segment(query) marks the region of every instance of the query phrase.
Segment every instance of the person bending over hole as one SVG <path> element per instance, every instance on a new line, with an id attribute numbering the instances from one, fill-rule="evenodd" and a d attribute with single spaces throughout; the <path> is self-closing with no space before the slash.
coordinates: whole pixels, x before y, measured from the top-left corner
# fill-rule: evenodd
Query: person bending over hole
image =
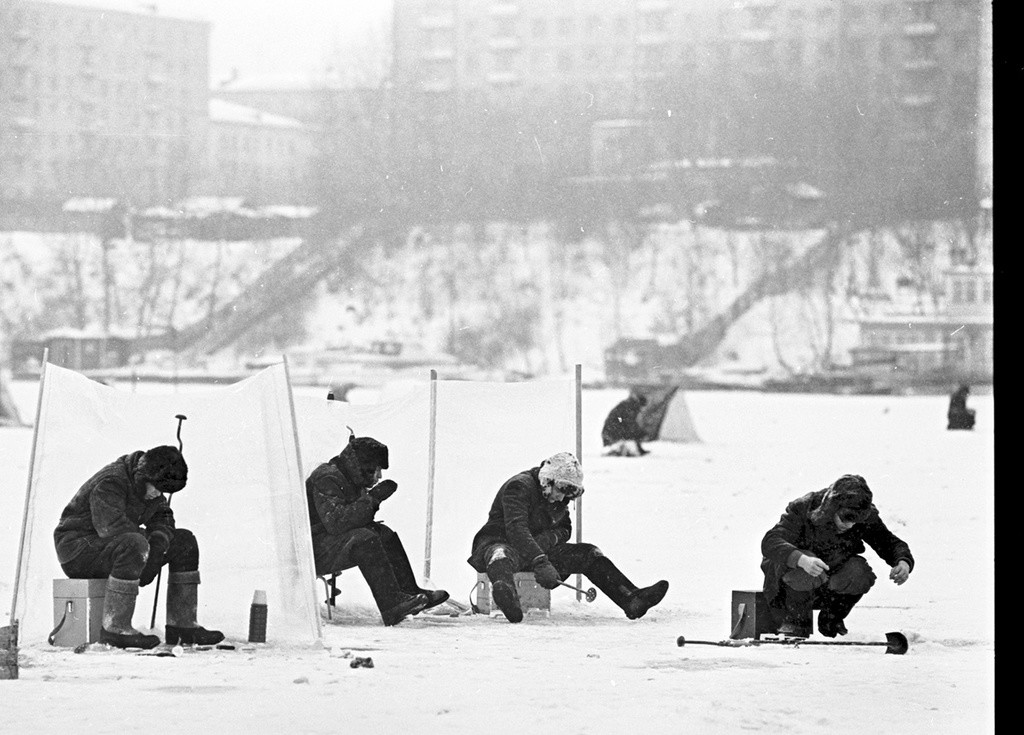
<path id="1" fill-rule="evenodd" d="M 908 544 L 889 531 L 873 503 L 872 493 L 863 477 L 847 473 L 826 488 L 809 493 L 789 503 L 777 524 L 764 535 L 761 544 L 764 579 L 763 592 L 782 635 L 807 638 L 811 633 L 813 609 L 819 608 L 818 631 L 830 639 L 848 632 L 844 622 L 854 606 L 875 582 L 876 576 L 862 554 L 867 543 L 891 567 L 889 577 L 899 586 L 906 581 L 914 567 L 914 560 Z"/>

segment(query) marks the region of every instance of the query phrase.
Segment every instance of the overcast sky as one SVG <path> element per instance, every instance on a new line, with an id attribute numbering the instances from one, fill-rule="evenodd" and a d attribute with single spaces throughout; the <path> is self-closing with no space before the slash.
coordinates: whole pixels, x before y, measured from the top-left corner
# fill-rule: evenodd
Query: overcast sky
<path id="1" fill-rule="evenodd" d="M 156 5 L 161 14 L 202 18 L 211 22 L 210 60 L 212 84 L 226 78 L 234 67 L 243 76 L 275 74 L 306 74 L 321 71 L 332 59 L 348 57 L 353 64 L 364 64 L 369 55 L 368 44 L 385 50 L 384 25 L 391 15 L 391 0 L 150 0 L 146 2 L 130 0 L 50 0 L 70 5 L 93 5 L 140 10 L 146 5 Z"/>

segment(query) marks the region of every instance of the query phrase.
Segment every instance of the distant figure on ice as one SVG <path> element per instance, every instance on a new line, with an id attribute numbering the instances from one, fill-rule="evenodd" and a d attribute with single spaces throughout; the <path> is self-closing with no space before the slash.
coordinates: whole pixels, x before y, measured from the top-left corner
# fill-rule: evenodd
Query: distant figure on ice
<path id="1" fill-rule="evenodd" d="M 142 634 L 131 626 L 140 586 L 148 586 L 165 563 L 168 567 L 165 638 L 168 644 L 214 645 L 225 638 L 220 631 L 207 630 L 196 623 L 199 550 L 195 536 L 189 530 L 176 527 L 174 516 L 163 494 L 181 491 L 187 482 L 187 465 L 178 447 L 160 446 L 144 451 L 136 451 L 116 459 L 87 480 L 64 509 L 54 533 L 57 556 L 63 570 L 72 579 L 107 578 L 100 642 L 117 647 L 153 648 L 160 643 L 159 636 Z"/>
<path id="2" fill-rule="evenodd" d="M 967 407 L 966 403 L 970 390 L 968 384 L 961 384 L 950 396 L 947 414 L 948 423 L 947 430 L 970 430 L 974 428 L 976 411 Z"/>
<path id="3" fill-rule="evenodd" d="M 560 452 L 544 460 L 540 465 L 514 475 L 501 486 L 492 504 L 487 521 L 474 537 L 469 564 L 480 573 L 486 573 L 492 584 L 493 599 L 508 620 L 516 624 L 524 618 L 513 576 L 516 572 L 532 571 L 539 585 L 552 590 L 571 574 L 583 573 L 633 620 L 639 618 L 663 599 L 669 584 L 663 580 L 640 590 L 593 544 L 570 543 L 571 525 L 568 503 L 583 494 L 582 468 L 573 453 Z"/>
<path id="4" fill-rule="evenodd" d="M 891 567 L 889 577 L 899 586 L 905 582 L 914 566 L 914 560 L 908 545 L 886 527 L 872 501 L 872 494 L 863 476 L 847 474 L 840 477 L 827 488 L 809 493 L 789 503 L 777 524 L 765 534 L 761 543 L 765 596 L 774 616 L 782 621 L 778 630 L 785 635 L 807 638 L 811 633 L 813 609 L 819 607 L 818 630 L 824 636 L 831 638 L 848 633 L 844 621 L 854 606 L 875 582 L 876 576 L 862 554 L 866 543 Z"/>
<path id="5" fill-rule="evenodd" d="M 381 480 L 381 470 L 389 468 L 387 445 L 369 437 L 356 437 L 352 433 L 347 444 L 338 455 L 314 469 L 305 483 L 312 536 L 316 575 L 324 575 L 358 566 L 372 593 L 385 625 L 393 626 L 406 617 L 443 603 L 450 596 L 445 590 L 427 590 L 419 587 L 404 547 L 397 533 L 384 524 L 373 520 L 379 506 L 397 490 L 397 483 L 391 479 Z"/>
<path id="6" fill-rule="evenodd" d="M 638 422 L 638 417 L 647 402 L 646 396 L 632 390 L 629 396 L 614 407 L 606 418 L 602 430 L 603 454 L 607 456 L 642 456 L 649 452 L 642 447 L 641 442 L 645 437 L 645 432 Z"/>

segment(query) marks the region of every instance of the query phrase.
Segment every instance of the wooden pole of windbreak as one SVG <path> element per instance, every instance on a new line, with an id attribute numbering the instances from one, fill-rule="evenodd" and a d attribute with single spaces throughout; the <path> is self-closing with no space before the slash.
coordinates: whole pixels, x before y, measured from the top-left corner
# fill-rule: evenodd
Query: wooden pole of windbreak
<path id="1" fill-rule="evenodd" d="M 575 402 L 576 456 L 582 467 L 582 364 L 575 364 Z M 576 543 L 582 543 L 582 495 L 575 500 L 576 514 Z M 582 575 L 577 573 L 576 586 L 576 601 L 582 600 Z"/>
<path id="2" fill-rule="evenodd" d="M 430 369 L 429 425 L 428 454 L 427 502 L 426 517 L 424 566 L 424 583 L 429 582 L 431 571 L 432 543 L 432 525 L 434 492 L 436 445 L 437 386 L 437 373 L 436 369 Z"/>
<path id="3" fill-rule="evenodd" d="M 32 442 L 30 452 L 30 459 L 21 530 L 10 615 L 10 623 L 12 627 L 16 624 L 17 605 L 26 540 L 33 474 L 41 416 L 41 406 L 46 376 L 48 360 L 48 348 L 44 348 L 41 369 Z"/>

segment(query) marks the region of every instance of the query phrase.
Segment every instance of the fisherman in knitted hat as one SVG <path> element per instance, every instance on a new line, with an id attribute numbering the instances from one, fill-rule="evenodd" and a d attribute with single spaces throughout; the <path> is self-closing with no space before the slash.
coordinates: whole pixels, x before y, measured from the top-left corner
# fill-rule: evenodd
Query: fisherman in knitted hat
<path id="1" fill-rule="evenodd" d="M 174 516 L 164 495 L 181 491 L 187 483 L 188 467 L 178 447 L 160 446 L 119 457 L 87 480 L 64 509 L 54 534 L 58 560 L 67 576 L 74 579 L 107 578 L 100 642 L 117 647 L 153 648 L 161 642 L 158 636 L 141 633 L 131 626 L 139 588 L 150 584 L 164 565 L 169 565 L 165 637 L 168 644 L 214 645 L 225 638 L 220 631 L 206 629 L 196 623 L 199 550 L 195 535 L 187 529 L 176 527 Z"/>
<path id="2" fill-rule="evenodd" d="M 876 577 L 863 554 L 866 542 L 891 568 L 889 576 L 898 586 L 906 581 L 914 567 L 914 560 L 908 545 L 887 528 L 873 503 L 872 493 L 863 477 L 847 473 L 827 487 L 805 495 L 789 503 L 777 524 L 762 539 L 764 593 L 782 634 L 797 637 L 809 637 L 814 609 L 819 607 L 818 630 L 824 636 L 832 638 L 848 633 L 844 621 L 854 606 L 874 583 Z"/>
<path id="3" fill-rule="evenodd" d="M 407 616 L 444 603 L 450 596 L 445 590 L 429 590 L 420 588 L 399 535 L 383 523 L 373 520 L 379 506 L 397 490 L 397 483 L 390 479 L 381 480 L 381 471 L 389 467 L 388 446 L 370 437 L 355 437 L 354 432 L 338 455 L 314 469 L 305 482 L 312 536 L 316 575 L 321 576 L 358 566 L 373 595 L 385 625 L 395 625 Z"/>
<path id="4" fill-rule="evenodd" d="M 640 618 L 661 601 L 668 589 L 668 581 L 662 580 L 646 588 L 638 588 L 593 544 L 571 543 L 571 522 L 568 503 L 584 493 L 582 469 L 576 457 L 569 452 L 559 452 L 544 460 L 537 466 L 514 475 L 501 486 L 492 504 L 487 521 L 474 538 L 469 563 L 477 572 L 486 573 L 492 584 L 492 597 L 510 623 L 519 623 L 524 617 L 514 581 L 516 572 L 533 572 L 539 585 L 552 590 L 571 574 L 584 574 L 632 619 Z"/>

